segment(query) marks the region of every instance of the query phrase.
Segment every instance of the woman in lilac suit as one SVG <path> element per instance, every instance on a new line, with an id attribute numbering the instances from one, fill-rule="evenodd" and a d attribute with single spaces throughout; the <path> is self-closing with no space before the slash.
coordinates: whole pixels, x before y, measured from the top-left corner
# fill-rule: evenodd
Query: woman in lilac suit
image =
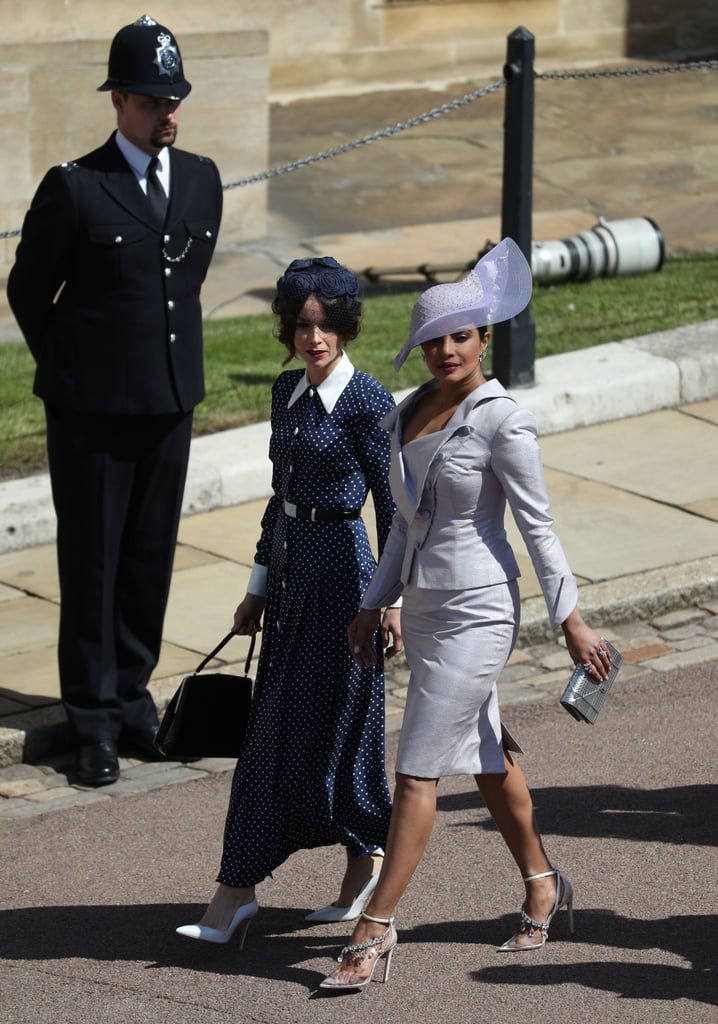
<path id="1" fill-rule="evenodd" d="M 444 775 L 473 774 L 486 804 L 520 870 L 527 891 L 518 932 L 499 948 L 504 951 L 521 951 L 544 945 L 553 916 L 566 905 L 572 930 L 572 887 L 547 858 L 534 818 L 531 795 L 513 754 L 521 749 L 501 724 L 496 683 L 516 641 L 519 619 L 518 567 L 503 526 L 507 501 L 530 554 L 554 628 L 562 627 L 571 659 L 590 665 L 597 679 L 604 679 L 611 660 L 598 634 L 584 623 L 577 606 L 577 586 L 552 526 L 533 414 L 519 407 L 498 382 L 484 378 L 481 366 L 489 339 L 486 325 L 514 317 L 531 299 L 531 270 L 516 244 L 507 238 L 483 257 L 464 281 L 429 288 L 414 306 L 409 337 L 394 363 L 398 370 L 413 347 L 419 346 L 432 378 L 383 419 L 392 437 L 391 485 L 397 509 L 381 561 L 349 631 L 350 650 L 358 664 L 374 664 L 380 608 L 403 596 L 402 633 L 411 675 L 396 767 L 397 779 L 388 843 L 380 880 L 341 956 L 340 965 L 321 987 L 359 989 L 369 983 L 377 963 L 383 958 L 385 981 L 396 941 L 393 913 L 421 857 L 433 827 L 438 779 Z"/>

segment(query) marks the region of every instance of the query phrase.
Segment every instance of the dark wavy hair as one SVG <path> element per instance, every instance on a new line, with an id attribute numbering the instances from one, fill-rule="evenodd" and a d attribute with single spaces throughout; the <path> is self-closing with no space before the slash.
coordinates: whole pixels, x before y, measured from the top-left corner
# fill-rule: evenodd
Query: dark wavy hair
<path id="1" fill-rule="evenodd" d="M 281 365 L 286 365 L 296 354 L 294 338 L 298 316 L 310 295 L 314 295 L 323 308 L 326 319 L 341 337 L 344 344 L 356 338 L 359 333 L 362 310 L 359 283 L 355 275 L 331 257 L 318 257 L 294 260 L 278 280 L 276 294 L 272 304 L 272 311 L 279 318 L 275 333 L 289 353 Z"/>

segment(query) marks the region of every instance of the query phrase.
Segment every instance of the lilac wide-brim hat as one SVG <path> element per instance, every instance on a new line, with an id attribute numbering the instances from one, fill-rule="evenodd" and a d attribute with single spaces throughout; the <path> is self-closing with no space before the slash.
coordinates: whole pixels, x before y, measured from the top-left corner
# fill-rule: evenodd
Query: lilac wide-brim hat
<path id="1" fill-rule="evenodd" d="M 409 336 L 394 361 L 394 369 L 398 371 L 413 348 L 427 341 L 471 327 L 481 327 L 511 319 L 526 307 L 532 296 L 532 275 L 530 266 L 517 244 L 508 236 L 482 257 L 468 275 L 460 281 L 437 285 L 426 290 L 416 302 L 412 311 Z"/>

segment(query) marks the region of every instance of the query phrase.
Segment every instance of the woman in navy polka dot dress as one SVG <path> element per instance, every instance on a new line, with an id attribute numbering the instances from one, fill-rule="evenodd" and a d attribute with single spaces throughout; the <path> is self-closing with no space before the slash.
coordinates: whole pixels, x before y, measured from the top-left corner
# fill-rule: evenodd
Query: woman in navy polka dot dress
<path id="1" fill-rule="evenodd" d="M 347 650 L 346 633 L 376 566 L 360 511 L 370 490 L 375 510 L 380 554 L 395 510 L 388 483 L 389 436 L 378 423 L 395 405 L 391 396 L 373 377 L 354 369 L 344 348 L 358 334 L 361 310 L 357 277 L 330 257 L 295 260 L 279 280 L 273 308 L 278 317 L 278 337 L 288 350 L 287 362 L 297 355 L 307 368 L 284 371 L 273 385 L 270 452 L 273 469 L 273 492 L 265 511 L 248 593 L 235 612 L 234 629 L 239 634 L 255 634 L 264 618 L 252 713 L 244 746 L 234 774 L 217 891 L 199 924 L 179 927 L 178 932 L 192 938 L 225 943 L 239 927 L 242 943 L 249 923 L 258 908 L 254 887 L 297 850 L 341 843 L 346 849 L 347 865 L 337 902 L 307 916 L 309 921 L 346 921 L 357 917 L 376 884 L 391 811 L 384 756 L 384 680 L 381 656 L 377 666 L 358 667 Z M 399 609 L 386 610 L 376 646 L 390 656 L 401 649 Z"/>

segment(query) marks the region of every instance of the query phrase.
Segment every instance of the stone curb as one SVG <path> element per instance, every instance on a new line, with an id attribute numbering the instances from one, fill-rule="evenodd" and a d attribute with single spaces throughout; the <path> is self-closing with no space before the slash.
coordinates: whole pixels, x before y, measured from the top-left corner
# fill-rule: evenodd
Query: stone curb
<path id="1" fill-rule="evenodd" d="M 713 398 L 718 394 L 718 319 L 663 332 L 536 360 L 535 386 L 517 391 L 517 399 L 537 416 L 540 434 L 546 435 Z M 267 497 L 271 489 L 271 475 L 267 452 L 270 424 L 261 423 L 200 437 L 193 440 L 183 508 L 184 516 Z M 0 554 L 55 541 L 55 521 L 48 474 L 0 483 Z M 396 393 L 397 401 L 409 392 Z"/>
<path id="2" fill-rule="evenodd" d="M 521 390 L 518 400 L 536 414 L 543 435 L 712 398 L 718 393 L 718 319 L 670 331 L 537 360 L 535 387 Z M 193 440 L 183 514 L 187 515 L 267 497 L 271 484 L 267 448 L 270 424 L 260 423 Z M 718 599 L 718 555 L 704 559 L 581 586 L 581 608 L 586 618 L 606 627 Z M 54 541 L 55 526 L 47 474 L 0 484 L 0 514 L 5 527 L 0 543 L 0 553 Z M 0 727 L 0 768 L 71 748 L 72 738 L 61 706 L 56 704 L 14 715 L 14 728 Z M 547 620 L 542 597 L 523 600 L 520 645 L 525 646 L 555 639 Z M 152 681 L 151 688 L 161 715 L 181 678 L 177 677 Z M 407 392 L 396 394 L 399 401 Z"/>
<path id="3" fill-rule="evenodd" d="M 597 583 L 583 585 L 580 589 L 581 610 L 587 620 L 606 628 L 641 619 L 650 620 L 679 608 L 714 604 L 718 599 L 718 555 L 704 559 Z M 0 768 L 71 750 L 73 739 L 62 708 L 58 703 L 44 708 L 34 709 L 14 716 L 14 728 L 0 727 Z M 557 640 L 549 625 L 543 599 L 536 597 L 523 600 L 519 648 Z M 401 722 L 400 702 L 391 698 L 391 690 L 403 683 L 404 664 L 390 664 L 387 668 L 387 729 L 394 732 Z M 160 717 L 181 680 L 181 675 L 152 681 L 150 686 Z M 227 672 L 240 671 L 244 664 L 223 666 Z M 538 689 L 527 696 L 531 699 L 541 699 L 542 692 Z M 690 651 L 684 657 L 691 658 Z"/>
<path id="4" fill-rule="evenodd" d="M 596 628 L 612 626 L 637 619 L 650 619 L 679 608 L 712 603 L 718 598 L 718 556 L 710 556 L 706 558 L 616 578 L 610 580 L 582 585 L 579 590 L 581 613 L 586 620 L 597 624 Z M 555 636 L 546 617 L 546 608 L 542 597 L 533 597 L 522 602 L 520 644 L 524 646 L 551 639 Z"/>
<path id="5" fill-rule="evenodd" d="M 0 767 L 0 827 L 55 810 L 138 794 L 204 777 L 234 771 L 234 759 L 207 758 L 188 765 L 174 761 L 154 762 L 121 757 L 122 778 L 117 784 L 98 791 L 72 782 L 73 755 L 70 749 L 53 752 L 36 764 L 18 763 Z M 621 673 L 621 689 L 630 688 L 631 682 L 649 673 L 656 685 L 660 685 L 662 675 L 678 669 L 718 662 L 718 602 L 705 602 L 700 605 L 652 615 L 650 619 L 628 620 L 608 631 L 627 659 Z M 510 722 L 511 708 L 530 702 L 557 702 L 565 688 L 568 672 L 567 653 L 563 644 L 554 637 L 551 642 L 523 645 L 516 649 L 499 683 L 500 700 Z M 386 733 L 394 733 L 401 727 L 409 673 L 405 659 L 399 658 L 387 663 Z M 159 703 L 173 691 L 177 681 L 168 678 L 156 684 L 155 696 Z"/>

